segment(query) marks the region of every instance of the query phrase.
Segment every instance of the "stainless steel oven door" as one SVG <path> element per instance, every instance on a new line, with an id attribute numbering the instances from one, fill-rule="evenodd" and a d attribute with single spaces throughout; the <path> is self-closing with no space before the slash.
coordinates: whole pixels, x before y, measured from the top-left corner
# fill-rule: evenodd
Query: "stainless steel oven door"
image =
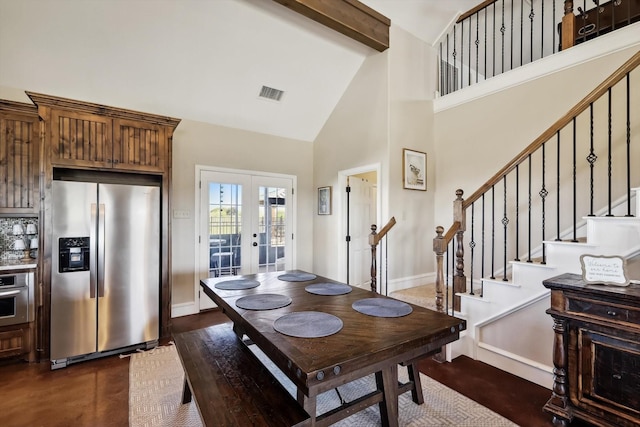
<path id="1" fill-rule="evenodd" d="M 29 321 L 28 313 L 29 309 L 29 288 L 26 286 L 20 286 L 18 287 L 0 287 L 0 326 L 6 326 L 16 324 L 25 323 Z"/>

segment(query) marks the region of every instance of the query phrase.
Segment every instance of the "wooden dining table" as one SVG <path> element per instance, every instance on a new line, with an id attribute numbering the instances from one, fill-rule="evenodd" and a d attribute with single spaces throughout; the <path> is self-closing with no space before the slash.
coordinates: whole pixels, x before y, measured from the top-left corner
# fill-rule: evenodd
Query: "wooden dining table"
<path id="1" fill-rule="evenodd" d="M 309 285 L 339 283 L 317 275 L 311 275 L 312 280 L 296 281 L 282 280 L 283 275 L 310 275 L 300 270 L 201 279 L 202 289 L 223 311 L 233 323 L 233 328 L 240 339 L 248 337 L 297 387 L 297 399 L 311 417 L 311 425 L 324 426 L 332 424 L 370 406 L 379 404 L 382 426 L 398 426 L 398 395 L 408 390 L 398 382 L 398 364 L 415 361 L 436 353 L 445 345 L 458 339 L 466 324 L 464 320 L 418 306 L 401 302 L 368 290 L 350 286 L 349 293 L 338 295 L 317 295 L 306 290 Z M 326 336 L 305 338 L 280 332 L 273 326 L 278 319 L 302 312 L 311 312 L 332 315 L 342 320 L 342 327 L 336 332 Z M 375 374 L 377 390 L 338 408 L 316 416 L 317 395 L 371 374 Z M 410 313 L 395 317 L 380 317 L 355 311 L 354 302 L 372 299 L 392 299 L 395 304 L 410 306 Z M 275 309 L 253 309 L 241 308 L 236 305 L 239 298 L 270 294 L 291 298 L 289 304 Z M 250 289 L 230 290 L 217 288 L 230 280 L 253 281 L 260 284 Z"/>

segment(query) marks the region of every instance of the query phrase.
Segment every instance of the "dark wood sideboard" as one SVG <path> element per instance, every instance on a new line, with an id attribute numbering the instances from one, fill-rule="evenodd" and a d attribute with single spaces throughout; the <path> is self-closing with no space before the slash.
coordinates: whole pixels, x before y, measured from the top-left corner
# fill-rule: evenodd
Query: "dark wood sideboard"
<path id="1" fill-rule="evenodd" d="M 566 426 L 574 417 L 602 426 L 640 426 L 640 285 L 632 284 L 626 287 L 585 284 L 580 275 L 564 274 L 544 281 L 543 285 L 551 290 L 551 307 L 547 311 L 553 318 L 555 335 L 553 348 L 554 380 L 552 395 L 543 409 L 553 415 L 553 425 Z"/>

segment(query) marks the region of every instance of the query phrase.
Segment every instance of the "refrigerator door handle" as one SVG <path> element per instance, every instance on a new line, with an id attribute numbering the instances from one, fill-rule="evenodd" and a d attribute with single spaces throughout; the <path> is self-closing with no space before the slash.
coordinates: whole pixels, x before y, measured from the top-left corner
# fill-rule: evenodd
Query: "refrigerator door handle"
<path id="1" fill-rule="evenodd" d="M 97 271 L 98 277 L 98 298 L 104 297 L 104 281 L 105 259 L 105 204 L 99 204 L 98 227 L 98 261 L 97 259 L 98 267 Z"/>
<path id="2" fill-rule="evenodd" d="M 95 254 L 95 250 L 90 246 L 90 267 L 89 271 L 90 279 L 90 298 L 96 298 L 97 276 L 97 262 Z M 95 245 L 96 239 L 97 210 L 97 205 L 92 202 L 91 207 L 90 234 L 89 240 L 91 245 Z"/>

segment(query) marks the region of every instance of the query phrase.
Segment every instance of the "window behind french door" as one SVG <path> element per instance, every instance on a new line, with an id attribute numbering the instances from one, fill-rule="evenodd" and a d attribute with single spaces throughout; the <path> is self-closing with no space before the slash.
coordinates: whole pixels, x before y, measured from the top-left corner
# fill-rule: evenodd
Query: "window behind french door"
<path id="1" fill-rule="evenodd" d="M 292 255 L 293 221 L 292 196 L 293 178 L 221 172 L 202 170 L 200 174 L 200 245 L 200 277 L 214 277 L 250 274 L 291 269 L 293 259 Z M 201 296 L 200 309 L 207 308 L 211 302 Z"/>

